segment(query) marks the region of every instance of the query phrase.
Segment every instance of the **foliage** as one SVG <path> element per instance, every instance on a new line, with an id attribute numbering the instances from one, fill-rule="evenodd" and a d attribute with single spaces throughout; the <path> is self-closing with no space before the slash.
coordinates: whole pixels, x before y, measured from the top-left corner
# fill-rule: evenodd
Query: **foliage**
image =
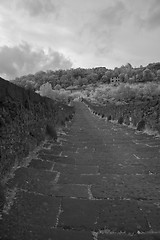
<path id="1" fill-rule="evenodd" d="M 160 83 L 147 82 L 147 83 L 132 84 L 128 84 L 122 83 L 121 84 L 117 86 L 113 86 L 104 84 L 99 86 L 99 87 L 94 90 L 91 90 L 90 93 L 89 97 L 92 101 L 96 101 L 101 103 L 105 103 L 109 101 L 109 102 L 116 101 L 126 102 L 135 99 L 142 99 L 151 98 L 154 96 L 160 96 Z"/>
<path id="2" fill-rule="evenodd" d="M 133 94 L 129 87 L 123 87 L 123 90 L 121 89 L 122 87 L 121 83 L 132 84 L 152 82 L 160 82 L 160 63 L 150 63 L 145 67 L 141 66 L 137 68 L 133 68 L 131 64 L 127 63 L 126 65 L 122 65 L 121 67 L 117 67 L 113 69 L 108 69 L 104 67 L 98 67 L 90 69 L 79 68 L 75 69 L 61 70 L 51 71 L 53 70 L 44 71 L 40 71 L 34 74 L 29 74 L 25 76 L 22 76 L 13 80 L 14 83 L 28 89 L 32 89 L 36 91 L 40 91 L 41 86 L 47 83 L 51 84 L 52 89 L 58 90 L 58 91 L 62 88 L 66 89 L 69 87 L 75 86 L 83 88 L 91 84 L 95 85 L 100 84 L 105 84 L 109 85 L 112 79 L 116 78 L 121 86 L 118 93 L 122 97 L 125 92 L 128 97 L 129 93 L 132 97 Z"/>
<path id="3" fill-rule="evenodd" d="M 56 90 L 53 90 L 51 85 L 50 83 L 46 83 L 44 84 L 40 87 L 40 91 L 36 91 L 42 96 L 45 96 L 50 98 L 54 100 L 61 101 L 67 103 L 68 103 L 69 94 L 70 93 L 64 90 L 65 89 L 60 89 L 56 88 Z"/>
<path id="4" fill-rule="evenodd" d="M 146 68 L 143 72 L 143 80 L 146 81 L 152 81 L 153 79 L 152 71 L 150 69 Z"/>

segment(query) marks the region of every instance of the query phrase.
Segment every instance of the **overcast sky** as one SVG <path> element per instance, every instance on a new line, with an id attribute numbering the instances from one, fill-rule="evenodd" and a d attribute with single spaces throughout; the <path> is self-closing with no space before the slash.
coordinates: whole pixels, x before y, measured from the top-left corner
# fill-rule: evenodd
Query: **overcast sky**
<path id="1" fill-rule="evenodd" d="M 63 69 L 81 67 L 87 68 L 99 66 L 104 66 L 108 68 L 112 68 L 123 65 L 129 62 L 134 66 L 145 65 L 152 62 L 160 62 L 160 0 L 0 0 L 0 75 L 9 79 L 25 74 L 34 73 L 39 70 L 56 69 L 62 68 Z"/>

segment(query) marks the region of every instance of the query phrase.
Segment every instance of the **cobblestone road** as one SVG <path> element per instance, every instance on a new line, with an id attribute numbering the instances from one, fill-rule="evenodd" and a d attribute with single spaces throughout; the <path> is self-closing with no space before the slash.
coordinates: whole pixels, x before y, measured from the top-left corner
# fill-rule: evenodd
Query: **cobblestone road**
<path id="1" fill-rule="evenodd" d="M 13 200 L 8 207 L 2 217 L 0 224 L 0 239 L 45 240 L 130 240 L 160 240 L 160 139 L 140 133 L 126 127 L 108 122 L 93 115 L 83 103 L 76 102 L 76 115 L 70 127 L 61 132 L 58 143 L 47 141 L 30 156 L 23 167 L 17 169 L 14 177 L 8 183 L 10 194 L 8 199 Z"/>

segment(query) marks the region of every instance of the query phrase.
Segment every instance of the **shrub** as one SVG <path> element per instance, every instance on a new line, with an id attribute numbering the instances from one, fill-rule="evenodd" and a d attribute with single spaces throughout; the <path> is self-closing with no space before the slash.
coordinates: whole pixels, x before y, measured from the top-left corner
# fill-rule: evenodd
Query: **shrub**
<path id="1" fill-rule="evenodd" d="M 105 85 L 99 86 L 94 92 L 93 89 L 90 93 L 89 99 L 90 98 L 92 102 L 93 101 L 103 102 L 116 100 L 117 101 L 128 101 L 132 99 L 138 99 L 151 97 L 160 95 L 160 83 L 152 82 L 148 82 L 146 83 L 132 84 L 126 83 L 122 83 L 118 86 Z"/>
<path id="2" fill-rule="evenodd" d="M 45 96 L 50 98 L 54 100 L 66 102 L 64 103 L 68 103 L 69 93 L 69 92 L 64 90 L 64 89 L 57 90 L 53 90 L 51 84 L 49 83 L 45 83 L 47 84 L 43 84 L 40 88 L 40 91 L 38 92 L 41 96 Z"/>

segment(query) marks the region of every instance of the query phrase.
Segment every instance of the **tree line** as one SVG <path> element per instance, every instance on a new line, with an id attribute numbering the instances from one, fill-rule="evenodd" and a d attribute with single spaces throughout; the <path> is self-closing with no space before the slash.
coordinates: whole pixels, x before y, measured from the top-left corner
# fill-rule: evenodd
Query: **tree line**
<path id="1" fill-rule="evenodd" d="M 66 89 L 71 86 L 76 87 L 82 87 L 91 84 L 103 83 L 110 84 L 112 79 L 117 78 L 119 82 L 130 83 L 144 82 L 151 81 L 160 81 L 160 62 L 156 63 L 150 63 L 145 67 L 141 66 L 137 68 L 133 68 L 131 64 L 129 63 L 120 67 L 116 67 L 113 69 L 108 69 L 105 67 L 98 67 L 90 69 L 78 68 L 75 69 L 61 70 L 52 71 L 54 70 L 40 71 L 34 74 L 30 74 L 15 78 L 12 82 L 23 87 L 27 89 L 31 89 L 36 91 L 40 89 L 41 85 L 46 83 L 50 83 L 53 89 L 58 89 L 62 88 Z"/>

